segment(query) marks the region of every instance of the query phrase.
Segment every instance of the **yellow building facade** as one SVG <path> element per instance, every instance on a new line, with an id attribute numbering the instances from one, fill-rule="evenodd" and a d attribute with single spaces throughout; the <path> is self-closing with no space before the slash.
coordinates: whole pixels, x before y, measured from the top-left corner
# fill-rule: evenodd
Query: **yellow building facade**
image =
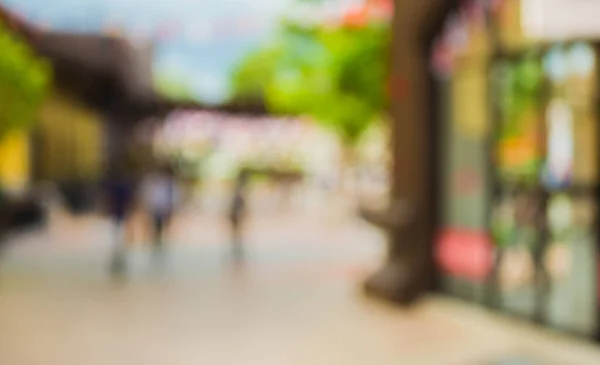
<path id="1" fill-rule="evenodd" d="M 36 131 L 34 154 L 36 169 L 35 175 L 37 180 L 63 181 L 93 181 L 100 177 L 103 165 L 104 134 L 100 115 L 77 101 L 55 90 L 41 108 Z"/>
<path id="2" fill-rule="evenodd" d="M 15 130 L 10 132 L 0 140 L 0 187 L 4 190 L 12 192 L 20 192 L 26 190 L 34 180 L 45 181 L 93 181 L 100 177 L 103 164 L 103 156 L 104 136 L 100 117 L 97 113 L 68 97 L 55 91 L 46 101 L 41 108 L 38 119 L 33 131 L 25 130 Z M 33 132 L 35 138 L 31 138 Z"/>
<path id="3" fill-rule="evenodd" d="M 12 131 L 0 140 L 0 185 L 3 190 L 18 192 L 25 190 L 29 184 L 30 180 L 30 151 L 29 136 L 27 132 L 23 131 Z"/>

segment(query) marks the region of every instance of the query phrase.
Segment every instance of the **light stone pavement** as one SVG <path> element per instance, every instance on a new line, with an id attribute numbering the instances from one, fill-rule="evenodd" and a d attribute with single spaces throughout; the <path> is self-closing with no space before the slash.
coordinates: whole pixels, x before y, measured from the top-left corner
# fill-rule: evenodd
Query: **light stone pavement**
<path id="1" fill-rule="evenodd" d="M 141 244 L 129 249 L 129 277 L 120 281 L 111 280 L 106 270 L 110 249 L 111 232 L 109 223 L 97 217 L 73 220 L 55 214 L 50 229 L 13 237 L 14 245 L 0 264 L 0 365 L 180 365 L 252 365 L 496 365 L 495 359 L 520 355 L 540 362 L 506 362 L 505 365 L 600 365 L 600 352 L 592 345 L 535 328 L 444 297 L 429 297 L 411 309 L 402 309 L 362 297 L 359 284 L 381 259 L 384 241 L 379 233 L 348 216 L 320 215 L 313 211 L 308 214 L 263 214 L 253 219 L 248 248 L 248 260 L 244 267 L 233 267 L 228 259 L 226 228 L 218 216 L 203 213 L 183 212 L 174 229 L 164 268 L 153 267 L 146 247 Z"/>

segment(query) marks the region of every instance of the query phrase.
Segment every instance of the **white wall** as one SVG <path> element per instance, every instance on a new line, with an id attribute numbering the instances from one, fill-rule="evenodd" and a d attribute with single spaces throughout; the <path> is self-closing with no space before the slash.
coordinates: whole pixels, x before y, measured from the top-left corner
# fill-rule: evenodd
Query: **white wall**
<path id="1" fill-rule="evenodd" d="M 525 31 L 528 36 L 539 39 L 552 41 L 570 39 L 593 39 L 600 38 L 600 0 L 522 0 L 522 19 Z"/>

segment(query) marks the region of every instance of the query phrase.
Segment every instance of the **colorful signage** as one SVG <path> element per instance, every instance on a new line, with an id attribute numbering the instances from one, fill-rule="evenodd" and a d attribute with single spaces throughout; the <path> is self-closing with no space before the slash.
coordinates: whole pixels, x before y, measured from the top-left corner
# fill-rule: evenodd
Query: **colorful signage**
<path id="1" fill-rule="evenodd" d="M 438 242 L 436 252 L 436 257 L 439 267 L 445 274 L 460 278 L 478 282 L 484 282 L 493 266 L 493 246 L 490 237 L 485 233 L 476 231 L 452 229 L 448 229 L 441 233 Z"/>

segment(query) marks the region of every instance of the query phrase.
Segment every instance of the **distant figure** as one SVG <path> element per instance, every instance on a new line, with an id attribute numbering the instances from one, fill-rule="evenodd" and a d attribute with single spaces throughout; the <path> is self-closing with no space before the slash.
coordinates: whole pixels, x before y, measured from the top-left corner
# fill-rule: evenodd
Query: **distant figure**
<path id="1" fill-rule="evenodd" d="M 229 217 L 231 228 L 231 235 L 232 253 L 234 260 L 241 261 L 244 256 L 242 230 L 243 232 L 243 225 L 246 215 L 247 205 L 246 198 L 247 188 L 250 178 L 250 171 L 243 169 L 238 176 L 234 190 Z"/>
<path id="2" fill-rule="evenodd" d="M 178 192 L 173 172 L 170 167 L 164 167 L 149 174 L 143 182 L 142 195 L 145 205 L 148 210 L 152 220 L 152 237 L 155 253 L 159 256 L 162 254 L 164 247 L 165 230 L 169 227 L 175 208 L 178 197 Z"/>
<path id="3" fill-rule="evenodd" d="M 126 269 L 126 257 L 125 257 L 127 241 L 128 240 L 126 227 L 128 219 L 133 209 L 135 197 L 135 189 L 133 181 L 127 177 L 123 171 L 115 171 L 110 174 L 106 184 L 108 207 L 109 213 L 115 225 L 115 239 L 113 257 L 111 263 L 111 272 L 114 274 L 120 274 Z"/>

